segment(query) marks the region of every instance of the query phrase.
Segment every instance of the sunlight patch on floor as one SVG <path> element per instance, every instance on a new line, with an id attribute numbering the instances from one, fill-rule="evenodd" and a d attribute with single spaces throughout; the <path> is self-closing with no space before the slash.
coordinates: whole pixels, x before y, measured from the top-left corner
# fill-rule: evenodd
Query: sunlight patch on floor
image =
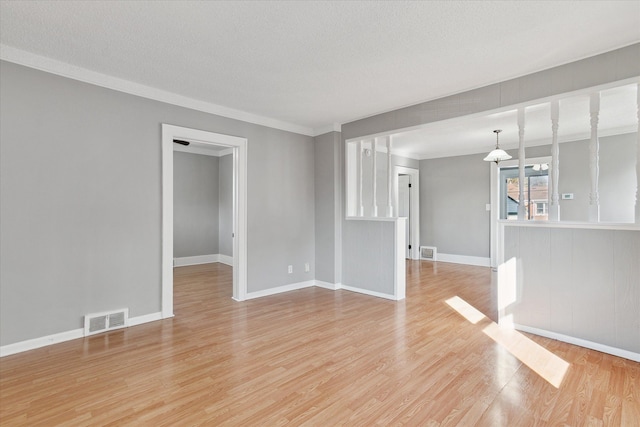
<path id="1" fill-rule="evenodd" d="M 482 332 L 508 351 L 519 360 L 556 388 L 559 388 L 570 364 L 564 360 L 511 327 L 502 327 L 490 320 L 477 309 L 458 296 L 445 300 L 447 304 L 472 324 L 476 324 L 485 319 L 490 322 L 487 326 L 483 328 Z"/>
<path id="2" fill-rule="evenodd" d="M 461 298 L 456 296 L 445 301 L 446 303 L 469 321 L 470 323 L 475 324 L 487 317 L 481 312 Z"/>

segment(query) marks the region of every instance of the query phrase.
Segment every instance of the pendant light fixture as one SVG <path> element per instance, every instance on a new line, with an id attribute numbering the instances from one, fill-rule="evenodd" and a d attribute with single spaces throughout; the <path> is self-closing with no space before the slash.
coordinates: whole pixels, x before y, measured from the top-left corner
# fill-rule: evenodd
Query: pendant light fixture
<path id="1" fill-rule="evenodd" d="M 512 157 L 499 147 L 499 143 L 498 138 L 499 138 L 499 134 L 502 130 L 498 129 L 493 131 L 496 135 L 496 148 L 487 155 L 483 160 L 488 161 L 495 162 L 497 165 L 501 161 L 511 159 Z"/>

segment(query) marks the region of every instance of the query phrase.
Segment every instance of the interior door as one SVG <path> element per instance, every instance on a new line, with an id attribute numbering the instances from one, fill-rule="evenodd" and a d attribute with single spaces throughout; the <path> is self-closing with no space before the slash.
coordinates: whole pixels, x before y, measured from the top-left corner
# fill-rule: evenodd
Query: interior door
<path id="1" fill-rule="evenodd" d="M 405 258 L 410 259 L 411 257 L 410 252 L 411 232 L 410 234 L 411 220 L 410 216 L 411 208 L 410 192 L 411 180 L 411 176 L 402 174 L 398 176 L 398 217 L 407 217 L 405 235 L 406 233 L 406 248 L 405 246 L 406 253 Z"/>

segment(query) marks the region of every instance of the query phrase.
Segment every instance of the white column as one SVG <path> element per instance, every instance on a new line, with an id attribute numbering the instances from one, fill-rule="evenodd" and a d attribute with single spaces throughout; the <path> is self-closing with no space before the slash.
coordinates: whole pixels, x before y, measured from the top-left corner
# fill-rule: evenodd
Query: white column
<path id="1" fill-rule="evenodd" d="M 527 218 L 525 207 L 524 184 L 526 179 L 525 174 L 525 144 L 524 140 L 525 130 L 525 110 L 523 106 L 518 109 L 518 114 L 519 144 L 518 164 L 519 166 L 519 195 L 518 216 L 518 220 L 526 220 Z"/>
<path id="2" fill-rule="evenodd" d="M 589 211 L 589 222 L 599 222 L 600 218 L 599 199 L 599 150 L 598 127 L 600 104 L 600 94 L 597 92 L 591 94 L 590 101 L 590 112 L 591 134 L 589 147 L 590 153 L 590 167 L 591 185 Z"/>
<path id="3" fill-rule="evenodd" d="M 636 166 L 636 179 L 637 183 L 635 207 L 635 223 L 640 225 L 640 82 L 637 86 L 637 115 L 638 123 L 637 142 L 636 147 L 637 151 Z"/>
<path id="4" fill-rule="evenodd" d="M 372 155 L 372 214 L 373 218 L 378 216 L 377 195 L 377 138 L 373 137 L 371 145 Z"/>
<path id="5" fill-rule="evenodd" d="M 550 179 L 551 188 L 549 216 L 548 219 L 551 221 L 560 221 L 559 190 L 559 146 L 558 139 L 559 117 L 559 100 L 551 101 L 552 144 L 551 151 L 552 158 L 550 170 L 551 174 Z"/>
<path id="6" fill-rule="evenodd" d="M 392 146 L 392 137 L 393 136 L 389 135 L 386 140 L 387 156 L 387 201 L 386 214 L 389 218 L 393 216 L 392 194 L 393 181 L 392 158 L 391 148 Z"/>
<path id="7" fill-rule="evenodd" d="M 357 146 L 357 216 L 364 216 L 363 197 L 363 158 L 362 141 L 358 141 Z"/>

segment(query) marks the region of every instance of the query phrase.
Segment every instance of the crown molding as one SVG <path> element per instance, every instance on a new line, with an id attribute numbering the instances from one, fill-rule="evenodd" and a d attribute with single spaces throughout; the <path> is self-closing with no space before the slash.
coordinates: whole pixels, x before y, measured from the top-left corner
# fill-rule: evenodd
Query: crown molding
<path id="1" fill-rule="evenodd" d="M 129 94 L 170 104 L 245 122 L 309 136 L 315 136 L 314 129 L 247 112 L 195 99 L 164 90 L 108 75 L 19 49 L 0 43 L 0 59 L 6 61 L 76 80 L 110 89 Z"/>
<path id="2" fill-rule="evenodd" d="M 341 124 L 337 123 L 332 123 L 332 124 L 318 128 L 314 129 L 314 133 L 313 135 L 314 137 L 322 135 L 331 132 L 341 132 Z"/>

